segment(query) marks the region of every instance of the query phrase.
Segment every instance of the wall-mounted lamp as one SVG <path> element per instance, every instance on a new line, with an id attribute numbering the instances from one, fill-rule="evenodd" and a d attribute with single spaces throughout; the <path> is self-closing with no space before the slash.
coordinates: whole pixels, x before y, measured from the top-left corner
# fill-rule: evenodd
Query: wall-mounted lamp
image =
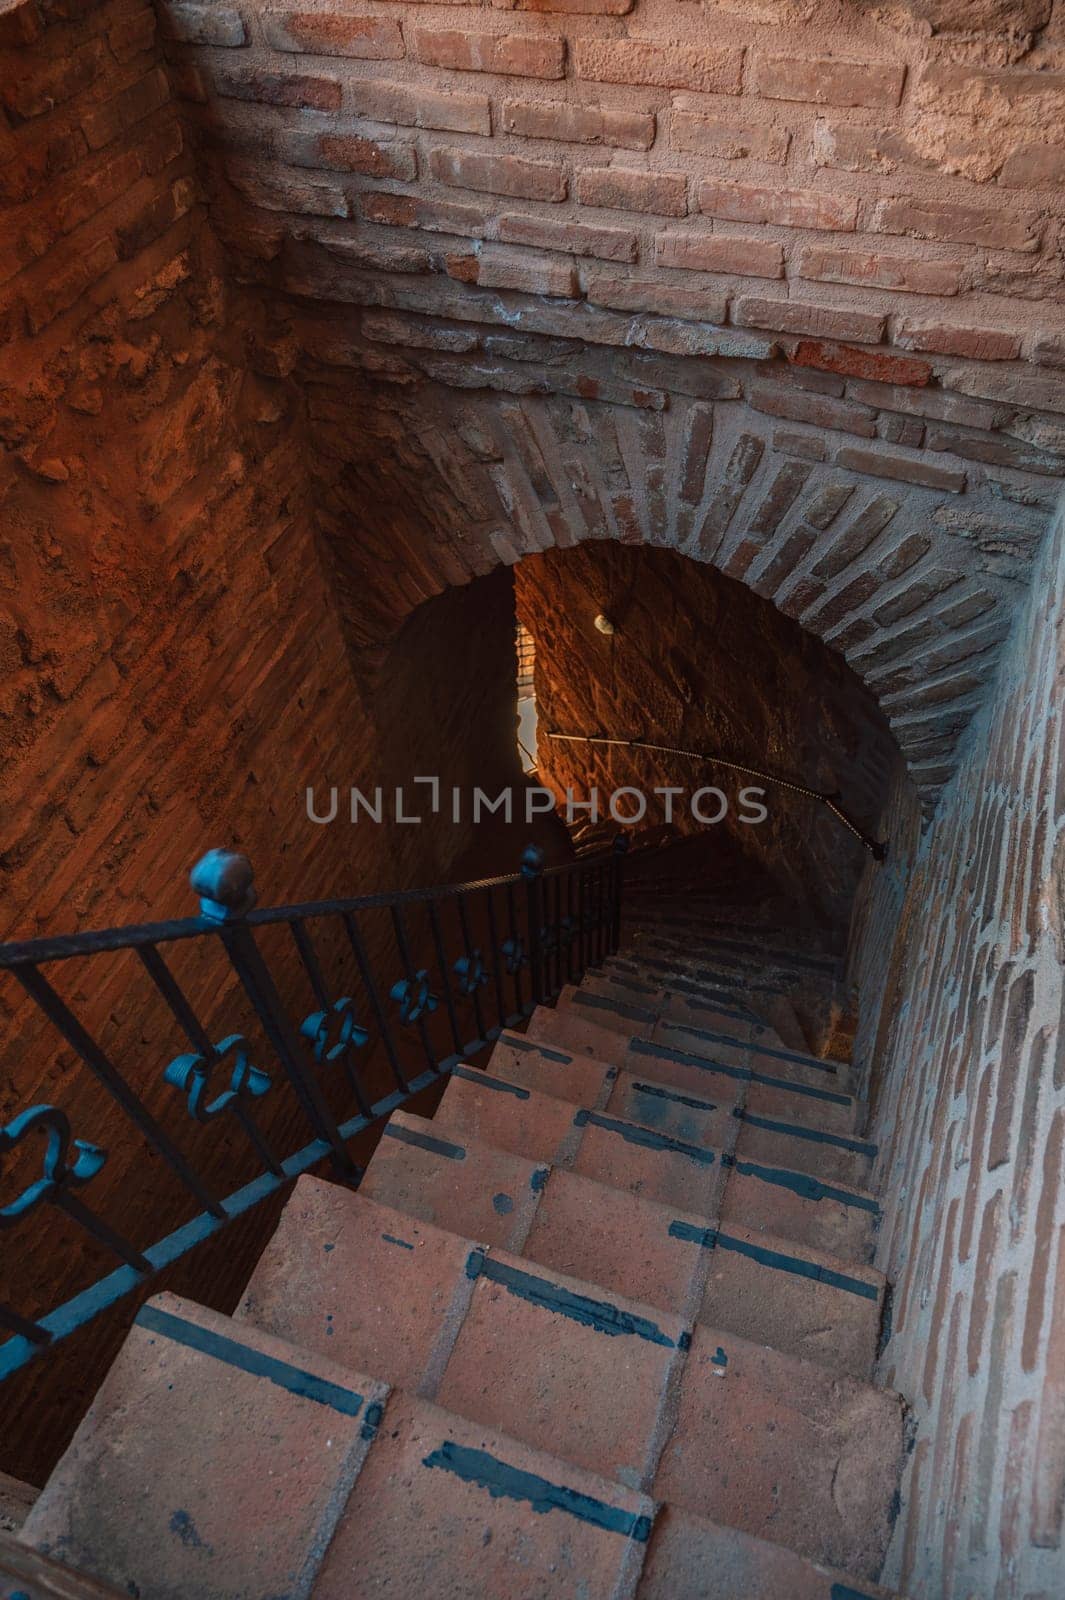
<path id="1" fill-rule="evenodd" d="M 601 633 L 608 636 L 615 634 L 615 626 L 612 620 L 604 613 L 599 613 L 594 620 L 594 626 Z"/>

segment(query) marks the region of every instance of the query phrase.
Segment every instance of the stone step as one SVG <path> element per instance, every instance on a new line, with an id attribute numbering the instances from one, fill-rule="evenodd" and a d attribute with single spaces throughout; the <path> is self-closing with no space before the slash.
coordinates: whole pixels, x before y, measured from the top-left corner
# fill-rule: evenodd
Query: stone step
<path id="1" fill-rule="evenodd" d="M 827 1183 L 804 1172 L 738 1157 L 734 1152 L 720 1208 L 721 1221 L 750 1228 L 753 1232 L 772 1235 L 827 1252 L 841 1260 L 867 1264 L 873 1260 L 881 1210 L 874 1194 L 852 1185 Z"/>
<path id="2" fill-rule="evenodd" d="M 789 1077 L 794 1081 L 846 1090 L 849 1071 L 847 1064 L 820 1058 L 758 1039 L 748 1042 L 738 1039 L 727 1030 L 700 1027 L 661 1020 L 650 1037 L 661 1043 L 668 1043 L 679 1049 L 710 1055 L 717 1059 Z"/>
<path id="3" fill-rule="evenodd" d="M 492 1075 L 583 1105 L 602 1108 L 610 1096 L 616 1066 L 578 1051 L 567 1051 L 559 1047 L 542 1043 L 510 1030 L 505 1030 L 498 1039 L 487 1062 L 487 1069 Z"/>
<path id="4" fill-rule="evenodd" d="M 359 1188 L 360 1195 L 448 1231 L 513 1250 L 520 1250 L 535 1215 L 540 1193 L 550 1170 L 547 1166 L 498 1149 L 476 1138 L 464 1137 L 460 1142 L 428 1119 L 396 1110 L 386 1125 Z"/>
<path id="5" fill-rule="evenodd" d="M 898 1395 L 709 1327 L 696 1327 L 676 1397 L 675 1422 L 656 1474 L 651 1494 L 677 1508 L 782 1544 L 810 1560 L 822 1562 L 864 1579 L 875 1579 L 881 1570 L 896 1513 L 899 1477 L 904 1453 L 904 1407 Z"/>
<path id="6" fill-rule="evenodd" d="M 635 1600 L 894 1600 L 890 1592 L 865 1580 L 858 1586 L 849 1574 L 817 1565 L 782 1547 L 667 1505 L 656 1516 Z"/>
<path id="7" fill-rule="evenodd" d="M 403 1115 L 403 1141 L 382 1140 L 359 1191 L 421 1220 L 430 1209 L 436 1222 L 468 1238 L 497 1243 L 544 1266 L 655 1307 L 713 1323 L 859 1376 L 871 1373 L 879 1332 L 885 1281 L 880 1274 L 794 1242 L 664 1205 L 559 1168 L 525 1165 L 529 1174 L 520 1207 L 501 1220 L 492 1193 L 477 1194 L 469 1182 L 455 1198 L 453 1171 L 466 1160 L 490 1170 L 491 1153 L 485 1146 L 459 1145 L 442 1138 L 434 1122 Z M 387 1188 L 383 1194 L 374 1169 L 383 1159 Z M 442 1192 L 451 1204 L 445 1223 L 436 1199 Z M 515 1223 L 506 1237 L 497 1224 L 503 1219 Z M 402 1182 L 396 1177 L 402 1167 L 410 1168 Z"/>
<path id="8" fill-rule="evenodd" d="M 647 1496 L 533 1449 L 499 1431 L 398 1392 L 389 1401 L 376 1440 L 340 1520 L 313 1590 L 314 1600 L 352 1600 L 356 1596 L 414 1600 L 432 1595 L 451 1600 L 474 1595 L 496 1600 L 627 1600 L 633 1594 L 656 1509 Z"/>
<path id="9" fill-rule="evenodd" d="M 496 1078 L 478 1069 L 456 1068 L 435 1116 L 436 1129 L 449 1129 L 458 1144 L 473 1138 L 533 1162 L 563 1165 L 607 1183 L 709 1218 L 717 1216 L 855 1261 L 869 1261 L 880 1212 L 875 1198 L 862 1186 L 861 1175 L 867 1175 L 871 1160 L 847 1148 L 854 1141 L 843 1138 L 843 1147 L 806 1137 L 812 1129 L 770 1118 L 768 1128 L 738 1121 L 734 1147 L 717 1153 L 611 1113 L 595 1112 Z M 860 1177 L 840 1176 L 839 1168 L 860 1171 Z"/>
<path id="10" fill-rule="evenodd" d="M 605 1183 L 708 1218 L 717 1215 L 727 1174 L 721 1153 L 674 1138 L 613 1114 L 587 1109 L 494 1078 L 476 1069 L 457 1068 L 433 1119 L 438 1128 L 451 1130 L 458 1143 L 468 1135 L 534 1161 L 558 1165 Z"/>
<path id="11" fill-rule="evenodd" d="M 609 972 L 593 972 L 585 976 L 579 984 L 564 986 L 556 1003 L 563 1008 L 576 1004 L 594 1013 L 596 1002 L 602 1000 L 633 1006 L 654 1013 L 656 1018 L 727 1028 L 737 1039 L 765 1036 L 767 1041 L 778 1045 L 782 1042 L 772 1028 L 747 1014 L 736 1010 L 692 988 L 676 988 L 665 980 L 648 983 L 628 975 Z"/>
<path id="12" fill-rule="evenodd" d="M 22 1541 L 125 1593 L 160 1600 L 216 1600 L 225 1597 L 306 1596 L 352 1483 L 370 1448 L 376 1419 L 389 1391 L 386 1385 L 309 1348 L 294 1348 L 245 1322 L 241 1324 L 167 1293 L 145 1304 L 70 1445 L 28 1517 Z"/>
<path id="13" fill-rule="evenodd" d="M 869 1188 L 877 1147 L 871 1142 L 854 1135 L 819 1130 L 792 1117 L 763 1115 L 753 1111 L 745 1112 L 740 1133 L 735 1149 L 736 1157 L 809 1174 L 827 1182 Z"/>
<path id="14" fill-rule="evenodd" d="M 761 1019 L 750 1007 L 746 997 L 727 986 L 716 982 L 709 973 L 702 976 L 680 962 L 650 955 L 639 955 L 632 952 L 620 952 L 604 959 L 597 971 L 671 993 L 690 994 L 709 1003 L 715 1003 L 722 1011 L 729 1012 L 749 1023 L 758 1023 Z"/>
<path id="15" fill-rule="evenodd" d="M 442 1406 L 637 1490 L 649 1488 L 666 1433 L 666 1400 L 690 1339 L 690 1326 L 681 1318 L 502 1252 L 478 1253 L 469 1270 L 474 1280 L 471 1302 L 435 1397 Z"/>

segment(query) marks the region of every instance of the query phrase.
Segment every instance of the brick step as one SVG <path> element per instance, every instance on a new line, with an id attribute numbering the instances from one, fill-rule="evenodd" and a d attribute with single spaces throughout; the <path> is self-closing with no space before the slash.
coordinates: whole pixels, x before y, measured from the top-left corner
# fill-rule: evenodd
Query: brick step
<path id="1" fill-rule="evenodd" d="M 629 940 L 618 953 L 637 962 L 650 960 L 665 961 L 711 988 L 716 988 L 734 995 L 734 1005 L 745 1003 L 754 1009 L 763 1004 L 766 996 L 785 993 L 789 986 L 780 978 L 765 972 L 758 974 L 738 968 L 734 964 L 722 965 L 716 958 L 712 949 L 689 937 L 676 935 L 648 926 L 637 926 L 631 930 Z"/>
<path id="2" fill-rule="evenodd" d="M 812 1563 L 780 1546 L 667 1505 L 656 1515 L 635 1600 L 899 1600 L 878 1585 L 863 1580 L 859 1588 L 849 1574 Z"/>
<path id="3" fill-rule="evenodd" d="M 508 1194 L 476 1193 L 468 1180 L 457 1191 L 454 1172 L 468 1163 L 472 1172 L 490 1169 L 492 1152 L 477 1141 L 443 1141 L 431 1120 L 402 1116 L 403 1140 L 381 1141 L 359 1193 L 470 1238 L 502 1246 L 550 1268 L 664 1310 L 711 1323 L 858 1376 L 869 1376 L 875 1358 L 885 1283 L 879 1273 L 787 1241 L 659 1204 L 564 1170 L 526 1163 L 527 1177 Z"/>
<path id="4" fill-rule="evenodd" d="M 842 963 L 837 957 L 815 953 L 803 953 L 788 946 L 771 944 L 763 935 L 731 937 L 708 928 L 706 918 L 699 915 L 697 898 L 686 897 L 686 909 L 660 907 L 655 910 L 645 907 L 641 914 L 641 924 L 654 930 L 669 929 L 676 936 L 691 940 L 700 951 L 712 952 L 716 959 L 763 971 L 777 969 L 800 972 L 813 977 L 833 981 L 842 977 Z"/>
<path id="5" fill-rule="evenodd" d="M 762 1115 L 779 1115 L 842 1135 L 852 1134 L 864 1111 L 833 1074 L 761 1052 L 740 1054 L 702 1037 L 659 1029 L 667 1039 L 683 1039 L 685 1048 L 598 1027 L 591 1033 L 589 1025 L 540 1007 L 530 1020 L 526 1034 L 503 1033 L 488 1062 L 489 1071 L 532 1088 L 601 1107 L 606 1104 L 604 1087 L 588 1063 L 614 1068 L 685 1093 L 731 1105 L 740 1101 Z M 570 1087 L 580 1082 L 583 1093 Z"/>
<path id="6" fill-rule="evenodd" d="M 785 1527 L 789 1546 L 869 1578 L 881 1569 L 902 1454 L 902 1407 L 898 1397 L 840 1374 L 638 1302 L 497 1249 L 482 1249 L 344 1189 L 301 1178 L 237 1313 L 265 1331 L 363 1370 L 369 1365 L 390 1382 L 467 1419 L 619 1483 L 760 1537 Z"/>
<path id="7" fill-rule="evenodd" d="M 22 1541 L 125 1593 L 160 1600 L 218 1600 L 222 1596 L 307 1596 L 321 1554 L 329 1543 L 349 1489 L 372 1444 L 375 1420 L 389 1392 L 385 1384 L 329 1359 L 329 1351 L 293 1347 L 247 1322 L 242 1324 L 166 1293 L 143 1306 L 108 1375 L 22 1529 Z"/>
<path id="8" fill-rule="evenodd" d="M 724 1010 L 733 1012 L 751 1023 L 762 1020 L 751 1007 L 746 996 L 727 984 L 719 982 L 715 975 L 703 969 L 693 969 L 683 962 L 623 950 L 614 955 L 606 957 L 597 970 L 680 993 L 694 993 L 697 998 L 716 1003 Z"/>
<path id="9" fill-rule="evenodd" d="M 628 1600 L 633 1595 L 656 1509 L 647 1496 L 532 1448 L 499 1431 L 402 1392 L 393 1393 L 374 1444 L 343 1513 L 313 1591 L 314 1600 L 351 1600 L 355 1596 L 378 1596 L 406 1600 L 439 1595 L 443 1600 L 474 1595 L 492 1600 Z"/>
<path id="10" fill-rule="evenodd" d="M 537 1164 L 562 1166 L 614 1187 L 711 1219 L 719 1215 L 744 1227 L 823 1250 L 845 1261 L 870 1262 L 881 1206 L 864 1190 L 802 1170 L 792 1170 L 777 1160 L 759 1160 L 748 1148 L 748 1125 L 737 1118 L 734 1149 L 717 1150 L 612 1111 L 589 1110 L 470 1067 L 456 1067 L 432 1123 L 438 1138 L 475 1139 Z M 796 1148 L 815 1152 L 823 1147 L 801 1138 Z M 756 1151 L 766 1134 L 759 1127 L 752 1136 Z M 618 1077 L 616 1090 L 624 1094 L 624 1078 Z"/>
<path id="11" fill-rule="evenodd" d="M 585 974 L 579 984 L 564 988 L 557 1002 L 561 1007 L 573 1006 L 575 996 L 579 996 L 577 1003 L 588 1009 L 590 997 L 631 1004 L 654 1014 L 656 1020 L 665 1019 L 720 1027 L 729 1030 L 734 1037 L 745 1040 L 762 1035 L 770 1042 L 778 1045 L 782 1042 L 768 1025 L 706 993 L 691 987 L 678 988 L 664 980 L 649 983 L 630 975 L 604 971 Z"/>
<path id="12" fill-rule="evenodd" d="M 93 1599 L 132 1593 L 167 1600 L 265 1600 L 282 1593 L 296 1600 L 346 1600 L 353 1595 L 481 1595 L 491 1600 L 672 1600 L 697 1595 L 714 1600 L 838 1600 L 843 1574 L 822 1572 L 789 1551 L 653 1500 L 640 1492 L 525 1445 L 507 1434 L 356 1374 L 173 1296 L 164 1294 L 145 1305 L 72 1445 L 48 1485 L 22 1541 L 0 1542 L 0 1577 L 5 1594 Z M 889 1600 L 884 1591 L 864 1584 L 846 1595 Z M 39 1552 L 62 1549 L 61 1563 Z"/>
<path id="13" fill-rule="evenodd" d="M 605 1111 L 593 1110 L 496 1078 L 481 1069 L 456 1068 L 434 1117 L 434 1126 L 451 1131 L 459 1143 L 467 1136 L 536 1162 L 558 1165 L 609 1185 L 709 1218 L 717 1215 L 727 1172 L 720 1152 L 681 1140 Z"/>

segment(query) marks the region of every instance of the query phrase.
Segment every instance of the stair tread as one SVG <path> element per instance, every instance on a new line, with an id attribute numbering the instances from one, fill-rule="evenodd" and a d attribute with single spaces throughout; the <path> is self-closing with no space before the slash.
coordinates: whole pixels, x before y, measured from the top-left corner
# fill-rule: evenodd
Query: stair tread
<path id="1" fill-rule="evenodd" d="M 698 1326 L 681 1377 L 676 1422 L 655 1477 L 652 1494 L 670 1504 L 763 1538 L 768 1535 L 811 1560 L 823 1561 L 864 1578 L 880 1573 L 891 1530 L 903 1453 L 903 1405 L 898 1395 L 709 1327 Z"/>
<path id="2" fill-rule="evenodd" d="M 350 1482 L 370 1446 L 365 1424 L 389 1394 L 387 1385 L 357 1370 L 301 1349 L 168 1293 L 145 1304 L 69 1447 L 27 1519 L 23 1541 L 128 1594 L 150 1594 L 154 1600 L 217 1600 L 218 1595 L 274 1595 L 306 1592 L 306 1573 L 331 1535 L 338 1511 L 337 1482 Z"/>
<path id="3" fill-rule="evenodd" d="M 350 1600 L 350 1595 L 457 1596 L 475 1592 L 501 1600 L 609 1600 L 628 1592 L 644 1553 L 655 1508 L 646 1496 L 523 1444 L 502 1432 L 401 1392 L 390 1399 L 381 1428 L 344 1511 L 313 1590 L 314 1600 Z"/>
<path id="4" fill-rule="evenodd" d="M 859 1589 L 849 1574 L 808 1561 L 789 1549 L 667 1504 L 661 1508 L 655 1520 L 635 1600 L 901 1600 L 892 1592 L 865 1580 Z"/>

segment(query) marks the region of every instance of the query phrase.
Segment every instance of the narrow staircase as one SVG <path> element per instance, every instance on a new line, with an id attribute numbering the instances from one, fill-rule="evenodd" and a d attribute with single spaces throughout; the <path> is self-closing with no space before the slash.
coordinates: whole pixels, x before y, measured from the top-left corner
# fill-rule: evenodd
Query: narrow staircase
<path id="1" fill-rule="evenodd" d="M 432 1118 L 394 1112 L 357 1192 L 311 1177 L 301 1178 L 232 1318 L 164 1293 L 144 1306 L 98 1396 L 22 1529 L 24 1544 L 139 1600 L 400 1600 L 858 1600 L 875 1596 L 896 1509 L 907 1422 L 901 1398 L 871 1383 L 888 1286 L 871 1264 L 879 1211 L 869 1183 L 875 1148 L 861 1135 L 844 1065 L 796 1051 L 766 1020 L 790 962 L 780 950 L 761 968 L 750 940 L 725 941 L 664 920 L 639 927 L 627 947 L 497 1042 L 486 1068 L 457 1067 Z"/>

